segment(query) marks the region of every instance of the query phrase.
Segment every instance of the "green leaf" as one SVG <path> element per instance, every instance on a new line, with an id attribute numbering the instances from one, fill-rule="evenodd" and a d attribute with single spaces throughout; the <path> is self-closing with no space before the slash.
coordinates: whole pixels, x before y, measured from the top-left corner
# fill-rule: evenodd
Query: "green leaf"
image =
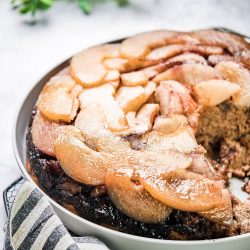
<path id="1" fill-rule="evenodd" d="M 31 12 L 32 16 L 36 16 L 35 15 L 37 8 L 37 0 L 31 0 Z"/>
<path id="2" fill-rule="evenodd" d="M 56 1 L 57 0 L 8 0 L 12 3 L 13 9 L 18 9 L 18 11 L 22 14 L 31 13 L 32 16 L 35 16 L 36 12 L 39 11 L 45 11 L 51 7 Z M 82 11 L 86 14 L 90 14 L 90 13 L 95 5 L 108 2 L 108 0 L 70 0 L 78 4 Z M 111 0 L 116 2 L 119 6 L 124 6 L 128 4 L 130 0 Z"/>
<path id="3" fill-rule="evenodd" d="M 47 6 L 51 6 L 53 4 L 53 0 L 39 0 L 39 3 Z"/>
<path id="4" fill-rule="evenodd" d="M 53 0 L 39 0 L 37 7 L 42 10 L 45 10 L 51 7 L 53 3 Z"/>
<path id="5" fill-rule="evenodd" d="M 129 1 L 127 0 L 116 0 L 117 4 L 120 6 L 125 6 L 129 4 Z"/>
<path id="6" fill-rule="evenodd" d="M 24 5 L 19 9 L 19 13 L 24 14 L 28 13 L 31 9 L 30 5 L 26 4 L 28 5 Z"/>
<path id="7" fill-rule="evenodd" d="M 92 9 L 92 7 L 89 0 L 77 0 L 79 1 L 79 5 L 83 12 L 88 15 L 88 13 L 89 15 Z"/>

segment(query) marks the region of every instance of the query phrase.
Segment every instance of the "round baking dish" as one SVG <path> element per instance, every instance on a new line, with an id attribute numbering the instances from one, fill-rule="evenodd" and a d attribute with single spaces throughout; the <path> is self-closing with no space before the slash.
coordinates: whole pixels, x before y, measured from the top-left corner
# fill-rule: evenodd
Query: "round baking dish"
<path id="1" fill-rule="evenodd" d="M 46 196 L 63 222 L 68 229 L 79 235 L 93 235 L 104 241 L 110 249 L 122 249 L 120 250 L 131 249 L 138 250 L 140 249 L 149 250 L 153 249 L 158 250 L 158 249 L 179 250 L 196 250 L 200 249 L 207 250 L 217 249 L 224 250 L 232 250 L 236 249 L 243 250 L 249 250 L 250 237 L 250 233 L 221 239 L 210 240 L 188 241 L 164 240 L 153 239 L 136 236 L 119 232 L 100 226 L 78 216 L 62 207 L 48 196 Z M 69 64 L 70 58 L 57 66 L 44 76 L 39 82 L 35 84 L 21 104 L 14 123 L 13 135 L 12 139 L 14 154 L 20 169 L 25 179 L 35 184 L 31 177 L 29 175 L 25 167 L 26 161 L 26 135 L 31 113 L 40 92 L 44 84 L 55 74 Z M 219 29 L 228 32 L 232 32 L 225 29 Z M 110 43 L 117 42 L 121 42 L 119 41 L 113 41 Z"/>

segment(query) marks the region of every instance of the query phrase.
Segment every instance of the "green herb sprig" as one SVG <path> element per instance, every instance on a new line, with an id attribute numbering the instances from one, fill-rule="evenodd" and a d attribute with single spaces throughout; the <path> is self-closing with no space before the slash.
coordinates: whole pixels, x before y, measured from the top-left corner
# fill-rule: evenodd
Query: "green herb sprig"
<path id="1" fill-rule="evenodd" d="M 38 11 L 45 11 L 52 7 L 57 0 L 12 0 L 11 3 L 13 7 L 13 8 L 18 9 L 19 13 L 22 14 L 26 14 L 30 13 L 34 17 Z M 90 14 L 94 6 L 99 3 L 104 3 L 108 1 L 106 0 L 73 0 L 81 9 L 85 14 Z M 119 6 L 124 6 L 128 4 L 130 0 L 113 0 L 111 1 L 115 1 L 118 5 Z"/>

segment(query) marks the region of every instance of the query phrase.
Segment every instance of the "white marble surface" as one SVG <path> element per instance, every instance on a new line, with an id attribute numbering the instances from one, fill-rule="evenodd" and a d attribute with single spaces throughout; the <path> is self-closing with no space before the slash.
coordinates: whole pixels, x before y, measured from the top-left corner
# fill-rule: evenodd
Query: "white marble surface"
<path id="1" fill-rule="evenodd" d="M 217 26 L 221 26 L 237 30 L 250 36 L 250 0 L 184 0 L 180 1 L 172 0 L 131 0 L 131 5 L 123 9 L 117 8 L 112 4 L 99 5 L 90 16 L 86 17 L 81 12 L 74 4 L 63 1 L 55 5 L 49 12 L 44 15 L 44 19 L 36 25 L 30 26 L 23 21 L 28 18 L 22 18 L 12 11 L 8 0 L 1 0 L 0 5 L 0 127 L 0 193 L 13 181 L 20 175 L 13 154 L 11 144 L 11 134 L 13 119 L 15 113 L 21 100 L 25 94 L 38 79 L 52 67 L 74 53 L 88 46 L 137 33 L 143 31 L 162 28 L 184 30 Z M 2 228 L 6 218 L 2 198 L 0 204 L 0 249 L 3 242 L 3 233 Z"/>

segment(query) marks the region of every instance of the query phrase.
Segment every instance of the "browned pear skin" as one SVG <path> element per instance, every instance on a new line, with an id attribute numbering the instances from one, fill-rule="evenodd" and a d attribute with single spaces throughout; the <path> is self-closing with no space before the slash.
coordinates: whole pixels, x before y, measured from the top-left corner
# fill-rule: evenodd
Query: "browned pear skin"
<path id="1" fill-rule="evenodd" d="M 236 105 L 249 107 L 250 105 L 250 74 L 249 70 L 248 70 L 237 63 L 228 61 L 229 62 L 221 62 L 216 65 L 215 69 L 219 71 L 222 76 L 227 80 L 234 83 L 238 84 L 240 88 L 240 91 L 236 92 L 233 96 L 233 101 Z"/>
<path id="2" fill-rule="evenodd" d="M 240 92 L 240 88 L 238 84 L 230 82 L 226 80 L 207 80 L 209 81 L 205 81 L 201 82 L 194 86 L 194 94 L 195 94 L 199 104 L 201 104 L 207 106 L 215 106 L 230 98 L 231 96 L 235 95 Z"/>
<path id="3" fill-rule="evenodd" d="M 90 48 L 79 53 L 72 58 L 70 65 L 70 72 L 71 76 L 75 79 L 75 81 L 85 87 L 94 87 L 104 83 L 105 76 L 107 75 L 108 71 L 105 67 L 103 61 L 106 59 L 119 57 L 119 52 L 120 44 L 110 44 L 108 45 L 104 45 Z"/>
<path id="4" fill-rule="evenodd" d="M 156 175 L 154 172 L 150 173 L 144 173 L 139 177 L 139 181 L 152 196 L 156 199 L 168 206 L 177 209 L 185 211 L 191 211 L 195 212 L 208 210 L 220 205 L 222 202 L 222 184 L 218 182 L 205 178 L 197 174 L 185 171 L 186 170 L 174 170 L 176 171 L 163 173 L 160 175 Z"/>
<path id="5" fill-rule="evenodd" d="M 55 142 L 55 153 L 56 157 L 59 161 L 61 166 L 65 173 L 75 180 L 83 183 L 89 185 L 97 185 L 104 184 L 104 180 L 106 172 L 109 167 L 109 162 L 105 158 L 105 153 L 101 154 L 95 151 L 90 148 L 83 142 L 83 138 L 70 135 L 66 134 L 61 134 Z"/>
<path id="6" fill-rule="evenodd" d="M 204 217 L 210 221 L 224 225 L 228 226 L 233 224 L 233 211 L 232 207 L 231 196 L 228 190 L 224 189 L 222 191 L 222 203 L 218 205 L 214 208 L 213 209 L 200 212 L 199 213 L 200 215 Z"/>
<path id="7" fill-rule="evenodd" d="M 131 181 L 131 177 L 128 173 L 124 173 L 123 169 L 121 173 L 119 168 L 118 172 L 108 173 L 105 178 L 105 184 L 107 188 L 108 194 L 110 198 L 117 208 L 122 212 L 128 216 L 136 220 L 146 223 L 158 223 L 166 220 L 170 213 L 173 210 L 160 202 L 156 200 L 145 190 L 143 186 L 138 183 Z M 129 168 L 126 172 L 132 172 Z"/>
<path id="8" fill-rule="evenodd" d="M 183 65 L 178 65 L 161 73 L 154 78 L 152 79 L 157 83 L 167 80 L 174 80 L 179 82 L 188 86 L 192 86 L 202 81 L 210 80 L 215 79 L 222 79 L 222 78 L 218 72 L 213 68 L 209 66 L 200 64 L 181 64 Z"/>
<path id="9" fill-rule="evenodd" d="M 55 156 L 54 151 L 54 141 L 58 136 L 58 130 L 55 130 L 61 125 L 58 123 L 50 121 L 47 119 L 38 111 L 35 116 L 32 125 L 32 138 L 33 142 L 38 148 L 42 152 L 51 156 Z"/>
<path id="10" fill-rule="evenodd" d="M 73 120 L 76 115 L 79 103 L 74 93 L 71 96 L 71 91 L 76 89 L 73 89 L 76 85 L 73 79 L 68 75 L 57 75 L 59 76 L 52 77 L 48 83 L 44 87 L 39 97 L 37 106 L 39 110 L 47 119 L 58 122 L 59 121 L 69 123 Z"/>

